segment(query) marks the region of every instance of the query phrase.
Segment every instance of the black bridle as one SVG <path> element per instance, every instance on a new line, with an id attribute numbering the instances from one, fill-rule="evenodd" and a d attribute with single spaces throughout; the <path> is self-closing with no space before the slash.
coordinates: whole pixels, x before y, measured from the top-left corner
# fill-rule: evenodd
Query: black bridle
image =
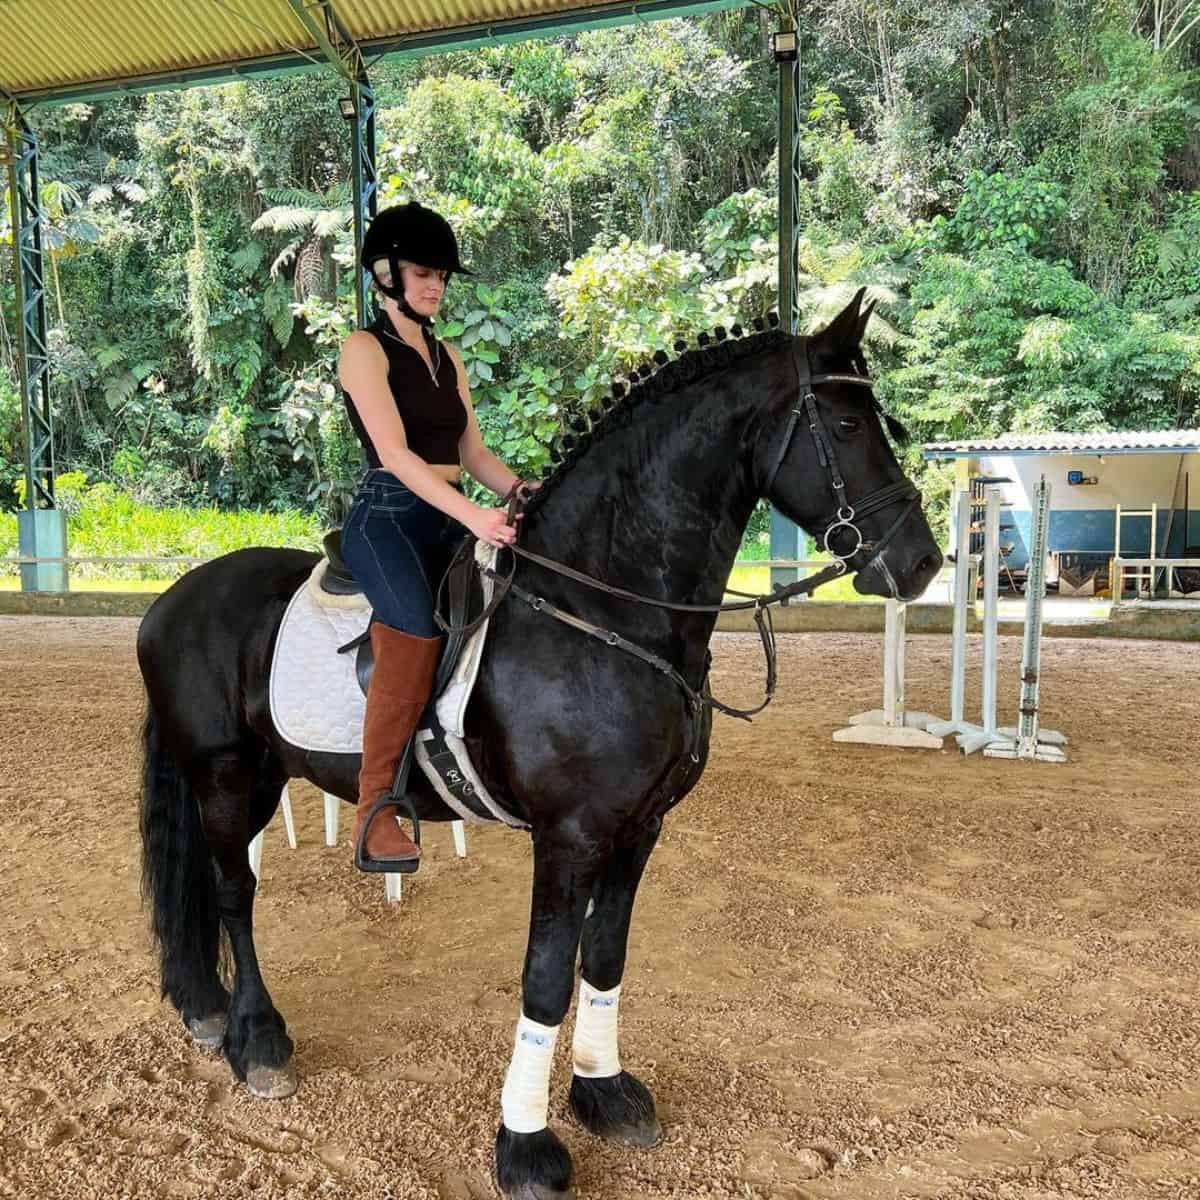
<path id="1" fill-rule="evenodd" d="M 820 464 L 826 471 L 838 507 L 818 536 L 835 561 L 815 574 L 762 595 L 727 590 L 732 594 L 749 597 L 744 601 L 713 605 L 690 604 L 660 600 L 620 588 L 512 543 L 512 566 L 506 575 L 481 564 L 478 569 L 497 584 L 495 593 L 478 617 L 464 626 L 452 626 L 441 617 L 441 598 L 446 577 L 464 551 L 473 546 L 472 539 L 465 539 L 439 586 L 433 614 L 438 627 L 450 634 L 468 634 L 486 620 L 509 592 L 538 611 L 644 661 L 673 680 L 684 694 L 691 718 L 687 756 L 693 766 L 698 763 L 699 713 L 704 706 L 747 721 L 772 701 L 776 684 L 776 647 L 769 606 L 797 595 L 807 594 L 847 572 L 849 561 L 861 554 L 871 555 L 856 571 L 878 563 L 894 595 L 898 588 L 880 555 L 920 502 L 919 490 L 906 478 L 873 491 L 851 505 L 835 451 L 821 419 L 813 387 L 826 382 L 845 382 L 869 388 L 872 381 L 865 375 L 835 374 L 812 375 L 808 354 L 808 338 L 793 338 L 792 353 L 798 377 L 798 395 L 761 492 L 768 493 L 786 456 L 801 417 L 807 416 Z M 517 559 L 522 558 L 602 593 L 649 606 L 690 613 L 719 613 L 753 608 L 766 659 L 767 674 L 764 701 L 753 709 L 736 709 L 695 690 L 671 663 L 614 632 L 567 612 L 514 583 Z M 908 501 L 881 539 L 866 541 L 856 522 L 889 506 Z M 847 554 L 839 554 L 831 540 L 843 528 L 854 534 L 855 545 Z M 510 525 L 525 499 L 520 492 L 513 495 L 509 508 Z M 673 769 L 663 787 L 679 782 Z"/>
<path id="2" fill-rule="evenodd" d="M 894 594 L 895 584 L 881 557 L 883 551 L 920 502 L 919 490 L 906 478 L 878 489 L 859 499 L 855 505 L 850 503 L 834 447 L 821 420 L 813 387 L 819 383 L 840 382 L 871 388 L 871 382 L 868 376 L 840 373 L 812 374 L 808 354 L 808 338 L 798 337 L 793 340 L 792 355 L 798 377 L 798 401 L 792 408 L 785 431 L 762 488 L 762 494 L 768 495 L 789 448 L 801 417 L 807 417 L 820 465 L 828 472 L 837 505 L 836 514 L 816 535 L 844 572 L 849 561 L 861 552 L 870 554 L 868 561 L 858 570 L 879 562 Z M 856 521 L 906 500 L 908 504 L 878 541 L 866 542 Z M 846 554 L 838 553 L 831 540 L 840 530 L 848 530 L 854 537 L 854 545 Z"/>

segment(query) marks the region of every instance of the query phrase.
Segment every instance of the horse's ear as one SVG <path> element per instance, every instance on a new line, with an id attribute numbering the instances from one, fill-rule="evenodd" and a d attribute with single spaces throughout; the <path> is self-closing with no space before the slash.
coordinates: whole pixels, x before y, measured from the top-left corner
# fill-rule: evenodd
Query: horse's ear
<path id="1" fill-rule="evenodd" d="M 865 318 L 859 309 L 867 288 L 861 287 L 847 305 L 817 337 L 832 350 L 852 349 L 860 344 L 863 328 L 873 306 L 869 306 Z"/>
<path id="2" fill-rule="evenodd" d="M 877 305 L 877 299 L 873 299 L 861 312 L 858 325 L 856 337 L 856 344 L 861 345 L 864 336 L 871 317 Z M 864 293 L 860 291 L 860 296 Z"/>

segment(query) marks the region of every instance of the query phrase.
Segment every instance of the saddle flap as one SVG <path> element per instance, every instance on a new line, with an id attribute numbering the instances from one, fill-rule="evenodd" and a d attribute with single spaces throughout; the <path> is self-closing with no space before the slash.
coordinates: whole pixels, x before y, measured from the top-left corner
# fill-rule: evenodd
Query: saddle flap
<path id="1" fill-rule="evenodd" d="M 321 582 L 322 588 L 329 593 L 337 595 L 356 594 L 362 590 L 342 556 L 342 529 L 338 527 L 329 531 L 323 536 L 323 545 L 328 565 Z"/>
<path id="2" fill-rule="evenodd" d="M 461 628 L 469 624 L 482 612 L 486 602 L 480 573 L 476 566 L 473 550 L 475 539 L 468 534 L 457 546 L 446 573 L 445 588 L 448 598 L 449 612 L 441 614 L 452 628 Z M 453 674 L 469 635 L 465 633 L 449 633 L 434 685 L 434 695 L 438 696 L 443 692 Z"/>

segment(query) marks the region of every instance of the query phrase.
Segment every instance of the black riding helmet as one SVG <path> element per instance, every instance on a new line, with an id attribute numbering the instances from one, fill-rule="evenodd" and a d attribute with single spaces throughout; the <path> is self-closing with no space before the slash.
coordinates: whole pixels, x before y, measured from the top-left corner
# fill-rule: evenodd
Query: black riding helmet
<path id="1" fill-rule="evenodd" d="M 400 262 L 405 261 L 436 270 L 473 275 L 459 260 L 457 240 L 449 223 L 437 213 L 415 201 L 380 211 L 370 223 L 364 236 L 360 261 L 363 268 L 371 274 L 380 290 L 386 295 L 401 302 L 402 309 L 407 310 L 400 273 Z M 389 263 L 392 283 L 384 285 L 375 273 L 374 264 L 382 259 Z M 410 316 L 427 325 L 428 319 L 409 311 Z"/>

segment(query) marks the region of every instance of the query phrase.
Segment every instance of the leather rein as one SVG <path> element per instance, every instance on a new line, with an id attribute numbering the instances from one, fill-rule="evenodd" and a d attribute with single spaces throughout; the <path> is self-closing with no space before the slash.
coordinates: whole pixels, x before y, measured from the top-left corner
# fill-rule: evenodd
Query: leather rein
<path id="1" fill-rule="evenodd" d="M 787 454 L 800 420 L 806 417 L 816 445 L 818 461 L 828 473 L 837 504 L 836 514 L 817 535 L 833 558 L 831 564 L 811 576 L 762 594 L 725 590 L 746 600 L 712 605 L 680 603 L 653 598 L 620 588 L 512 543 L 512 566 L 505 575 L 481 564 L 478 569 L 497 584 L 495 594 L 477 618 L 463 626 L 452 626 L 441 617 L 441 599 L 446 578 L 462 553 L 474 544 L 465 538 L 439 585 L 433 616 L 438 627 L 449 634 L 468 634 L 482 624 L 510 592 L 532 608 L 641 660 L 673 680 L 685 696 L 691 718 L 690 761 L 697 764 L 698 716 L 704 706 L 747 721 L 772 701 L 777 681 L 775 638 L 769 606 L 811 592 L 847 572 L 849 560 L 862 553 L 871 555 L 856 571 L 881 561 L 881 554 L 919 503 L 919 490 L 906 478 L 878 489 L 851 505 L 834 448 L 821 420 L 813 388 L 817 384 L 840 381 L 870 388 L 870 377 L 854 374 L 811 374 L 806 337 L 793 338 L 792 353 L 798 376 L 798 395 L 762 490 L 767 495 Z M 753 709 L 738 709 L 696 691 L 670 662 L 614 632 L 567 612 L 516 584 L 514 579 L 518 557 L 607 595 L 659 608 L 688 613 L 717 613 L 752 609 L 764 651 L 766 670 L 765 699 Z M 907 500 L 900 514 L 878 541 L 866 541 L 855 521 Z M 518 487 L 510 498 L 508 517 L 510 525 L 527 498 Z M 831 542 L 843 529 L 854 539 L 853 549 L 841 554 Z M 883 572 L 894 592 L 895 583 L 884 565 Z"/>

